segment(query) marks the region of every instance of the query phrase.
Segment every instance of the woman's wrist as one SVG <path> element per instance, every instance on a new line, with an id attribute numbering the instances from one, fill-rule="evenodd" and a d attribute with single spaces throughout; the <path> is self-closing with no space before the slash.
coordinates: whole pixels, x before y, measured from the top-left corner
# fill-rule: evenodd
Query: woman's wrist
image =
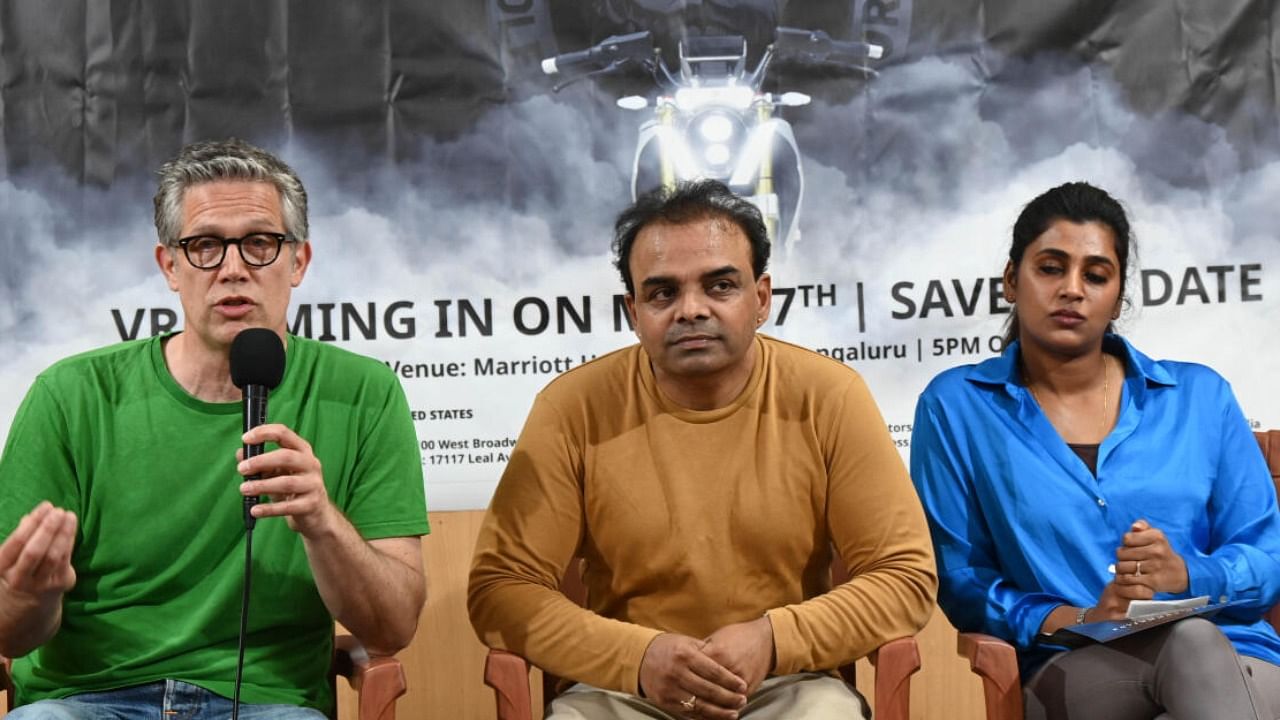
<path id="1" fill-rule="evenodd" d="M 1087 622 L 1087 617 L 1089 613 L 1094 608 L 1090 607 L 1082 607 L 1077 610 L 1074 624 L 1083 624 Z"/>
<path id="2" fill-rule="evenodd" d="M 1066 603 L 1064 603 L 1055 607 L 1045 618 L 1039 630 L 1039 634 L 1048 636 L 1063 628 L 1078 624 L 1077 619 L 1081 609 Z"/>

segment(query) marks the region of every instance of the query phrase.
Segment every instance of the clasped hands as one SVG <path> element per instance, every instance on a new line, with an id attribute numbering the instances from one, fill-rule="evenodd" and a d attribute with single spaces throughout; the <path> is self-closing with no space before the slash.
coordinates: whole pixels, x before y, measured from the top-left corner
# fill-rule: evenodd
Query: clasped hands
<path id="1" fill-rule="evenodd" d="M 1122 545 L 1116 551 L 1115 578 L 1104 589 L 1096 604 L 1086 616 L 1086 623 L 1125 618 L 1131 600 L 1149 600 L 1158 592 L 1178 593 L 1186 591 L 1189 581 L 1185 561 L 1170 545 L 1166 536 L 1161 530 L 1140 519 L 1134 522 L 1122 539 Z"/>
<path id="2" fill-rule="evenodd" d="M 719 629 L 703 640 L 673 633 L 664 633 L 656 637 L 647 648 L 641 663 L 639 677 L 641 690 L 645 697 L 665 710 L 679 716 L 706 718 L 717 720 L 735 720 L 750 695 L 758 688 L 774 665 L 773 627 L 766 616 L 756 620 L 729 625 Z"/>

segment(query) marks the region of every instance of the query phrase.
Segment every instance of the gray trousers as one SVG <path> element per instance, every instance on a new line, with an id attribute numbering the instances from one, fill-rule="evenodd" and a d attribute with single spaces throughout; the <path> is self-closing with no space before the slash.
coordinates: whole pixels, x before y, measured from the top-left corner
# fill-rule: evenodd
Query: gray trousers
<path id="1" fill-rule="evenodd" d="M 867 720 L 872 716 L 861 695 L 837 677 L 818 673 L 799 673 L 766 679 L 740 712 L 740 717 L 749 720 Z M 683 720 L 682 716 L 672 715 L 641 698 L 620 692 L 603 690 L 579 683 L 571 687 L 550 703 L 545 720 L 597 720 L 604 718 L 623 720 Z"/>
<path id="2" fill-rule="evenodd" d="M 1025 718 L 1032 720 L 1274 720 L 1280 717 L 1280 667 L 1257 659 L 1238 656 L 1232 644 L 1212 622 L 1199 618 L 1191 618 L 1106 643 L 1057 654 L 1024 685 Z"/>

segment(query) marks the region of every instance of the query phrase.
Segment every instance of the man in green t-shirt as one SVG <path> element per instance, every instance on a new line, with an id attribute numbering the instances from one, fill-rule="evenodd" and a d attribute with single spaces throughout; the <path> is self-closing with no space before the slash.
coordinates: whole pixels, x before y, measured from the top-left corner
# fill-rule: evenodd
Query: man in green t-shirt
<path id="1" fill-rule="evenodd" d="M 155 202 L 156 262 L 182 305 L 183 331 L 127 342 L 64 359 L 39 375 L 16 414 L 0 465 L 0 653 L 16 659 L 12 673 L 20 706 L 10 718 L 139 716 L 227 717 L 236 674 L 244 548 L 241 496 L 268 496 L 254 508 L 253 589 L 244 662 L 241 715 L 246 718 L 322 718 L 334 705 L 326 679 L 335 617 L 376 655 L 393 654 L 410 643 L 426 593 L 419 537 L 428 532 L 420 460 L 407 402 L 396 378 L 379 362 L 287 333 L 286 314 L 292 288 L 301 283 L 311 259 L 304 188 L 293 170 L 270 154 L 239 140 L 190 144 L 162 168 Z M 271 395 L 268 422 L 242 435 L 241 393 L 229 376 L 229 347 L 245 328 L 267 328 L 279 334 L 286 348 L 285 376 Z M 268 452 L 243 461 L 240 443 L 266 443 Z"/>

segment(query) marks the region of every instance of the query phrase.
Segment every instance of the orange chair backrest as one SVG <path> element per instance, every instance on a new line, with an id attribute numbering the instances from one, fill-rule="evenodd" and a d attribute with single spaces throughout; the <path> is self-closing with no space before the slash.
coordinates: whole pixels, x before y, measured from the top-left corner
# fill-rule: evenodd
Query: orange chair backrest
<path id="1" fill-rule="evenodd" d="M 1266 431 L 1258 431 L 1254 433 L 1263 453 L 1278 491 L 1280 491 L 1280 430 L 1268 430 Z"/>
<path id="2" fill-rule="evenodd" d="M 1280 495 L 1280 430 L 1256 431 L 1255 436 L 1265 458 L 1277 490 L 1277 494 Z M 1269 610 L 1266 616 L 1268 620 L 1276 630 L 1280 633 L 1280 604 Z"/>

